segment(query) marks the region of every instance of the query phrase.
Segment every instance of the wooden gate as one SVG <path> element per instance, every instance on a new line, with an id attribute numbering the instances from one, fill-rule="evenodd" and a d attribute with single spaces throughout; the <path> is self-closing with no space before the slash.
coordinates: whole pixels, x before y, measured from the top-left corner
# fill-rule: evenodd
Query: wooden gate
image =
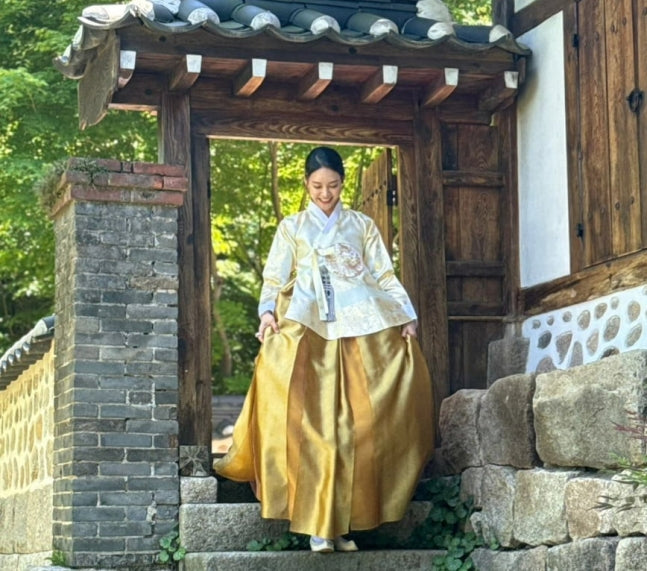
<path id="1" fill-rule="evenodd" d="M 393 255 L 393 239 L 394 235 L 393 220 L 393 208 L 397 198 L 396 179 L 393 172 L 393 162 L 391 149 L 385 149 L 378 157 L 362 174 L 361 197 L 358 209 L 368 215 L 374 220 L 391 255 Z"/>

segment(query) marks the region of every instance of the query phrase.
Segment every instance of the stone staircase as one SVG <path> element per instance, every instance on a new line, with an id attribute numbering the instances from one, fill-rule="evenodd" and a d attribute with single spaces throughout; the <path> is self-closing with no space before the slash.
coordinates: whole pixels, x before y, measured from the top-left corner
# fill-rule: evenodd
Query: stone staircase
<path id="1" fill-rule="evenodd" d="M 257 502 L 226 503 L 227 497 L 218 503 L 218 481 L 212 477 L 202 478 L 186 477 L 181 480 L 181 504 L 179 518 L 181 544 L 187 549 L 187 554 L 181 565 L 181 571 L 304 571 L 324 571 L 431 570 L 433 558 L 444 552 L 429 550 L 408 550 L 400 548 L 413 529 L 424 520 L 431 506 L 430 502 L 413 501 L 402 521 L 383 525 L 377 531 L 357 533 L 352 535 L 360 547 L 360 551 L 355 553 L 316 554 L 309 551 L 250 552 L 245 549 L 249 541 L 267 538 L 279 539 L 289 528 L 285 521 L 263 520 L 260 516 L 260 506 Z"/>

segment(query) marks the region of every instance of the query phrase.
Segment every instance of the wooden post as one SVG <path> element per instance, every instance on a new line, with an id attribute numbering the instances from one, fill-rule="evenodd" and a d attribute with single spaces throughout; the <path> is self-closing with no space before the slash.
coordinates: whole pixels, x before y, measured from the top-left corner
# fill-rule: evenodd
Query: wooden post
<path id="1" fill-rule="evenodd" d="M 508 317 L 514 320 L 520 315 L 519 302 L 520 279 L 519 240 L 519 228 L 518 223 L 519 215 L 518 192 L 518 177 L 516 157 L 517 142 L 516 103 L 503 111 L 499 112 L 496 117 L 500 144 L 499 155 L 500 169 L 503 176 L 502 218 L 503 228 L 502 239 L 503 257 L 505 265 L 504 272 L 504 310 Z"/>
<path id="2" fill-rule="evenodd" d="M 212 317 L 211 294 L 211 252 L 212 248 L 210 214 L 210 164 L 209 141 L 205 136 L 192 136 L 192 190 L 193 218 L 194 282 L 195 331 L 197 335 L 195 361 L 195 380 L 193 384 L 195 392 L 195 408 L 197 415 L 193 421 L 197 445 L 208 445 L 211 451 L 212 428 L 211 337 Z"/>
<path id="3" fill-rule="evenodd" d="M 193 140 L 197 156 L 192 162 L 191 153 L 190 99 L 186 92 L 166 92 L 162 93 L 158 123 L 159 159 L 160 163 L 184 165 L 189 181 L 189 188 L 185 201 L 178 214 L 178 255 L 179 275 L 178 310 L 178 356 L 179 378 L 178 415 L 180 445 L 208 446 L 208 454 L 211 448 L 211 429 L 209 420 L 211 416 L 210 373 L 206 378 L 204 360 L 210 358 L 210 327 L 204 328 L 204 314 L 210 315 L 210 305 L 205 307 L 208 292 L 209 280 L 204 278 L 204 260 L 200 260 L 196 254 L 203 256 L 202 239 L 205 211 L 201 211 L 203 201 L 208 199 L 204 181 L 208 179 L 208 160 L 206 173 L 197 172 L 197 167 L 204 168 L 203 149 Z M 205 379 L 209 386 L 209 402 L 205 400 L 204 389 Z"/>
<path id="4" fill-rule="evenodd" d="M 442 400 L 450 395 L 448 332 L 448 320 L 445 251 L 444 220 L 444 201 L 441 128 L 437 113 L 431 110 L 420 110 L 414 118 L 415 125 L 414 144 L 418 169 L 419 264 L 419 291 L 420 299 L 425 301 L 420 305 L 420 338 L 423 350 L 428 357 L 434 388 L 436 419 L 439 419 L 439 413 Z"/>
<path id="5" fill-rule="evenodd" d="M 402 281 L 410 294 L 419 316 L 419 339 L 430 370 L 434 391 L 436 424 L 439 418 L 440 403 L 449 395 L 448 327 L 444 227 L 441 129 L 437 116 L 433 110 L 420 110 L 414 114 L 414 136 L 412 145 L 400 145 L 399 150 L 399 186 L 401 193 L 401 237 Z"/>

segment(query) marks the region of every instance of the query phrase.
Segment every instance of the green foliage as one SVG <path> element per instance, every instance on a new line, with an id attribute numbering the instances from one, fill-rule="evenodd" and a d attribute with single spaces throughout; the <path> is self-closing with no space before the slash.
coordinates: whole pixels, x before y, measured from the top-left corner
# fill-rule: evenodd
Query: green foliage
<path id="1" fill-rule="evenodd" d="M 54 241 L 52 224 L 38 198 L 35 187 L 52 167 L 72 156 L 111 158 L 127 160 L 155 160 L 156 151 L 155 119 L 149 116 L 130 113 L 110 112 L 101 124 L 81 133 L 78 128 L 76 82 L 66 79 L 52 66 L 52 59 L 62 53 L 73 37 L 78 25 L 77 17 L 88 4 L 85 0 L 43 2 L 39 0 L 5 0 L 0 15 L 0 100 L 0 201 L 4 207 L 0 211 L 0 354 L 44 316 L 52 313 L 54 294 Z"/>
<path id="2" fill-rule="evenodd" d="M 252 540 L 246 546 L 248 551 L 256 552 L 265 551 L 290 551 L 307 549 L 307 537 L 305 536 L 286 532 L 277 539 L 267 538 L 263 538 L 259 540 Z"/>
<path id="3" fill-rule="evenodd" d="M 164 536 L 158 541 L 161 549 L 157 558 L 159 563 L 166 564 L 170 564 L 177 567 L 178 562 L 184 559 L 186 552 L 185 548 L 180 545 L 179 533 L 176 526 L 176 528 Z"/>
<path id="4" fill-rule="evenodd" d="M 57 566 L 66 567 L 67 565 L 67 561 L 66 556 L 64 552 L 57 550 L 52 551 L 52 556 L 47 558 L 53 566 Z"/>
<path id="5" fill-rule="evenodd" d="M 423 491 L 423 498 L 432 502 L 432 507 L 424 522 L 414 530 L 407 543 L 408 547 L 415 549 L 441 549 L 446 550 L 446 554 L 435 557 L 433 563 L 433 570 L 464 571 L 474 568 L 470 555 L 475 548 L 483 545 L 483 541 L 474 532 L 469 530 L 468 522 L 473 508 L 473 502 L 471 498 L 465 501 L 460 499 L 460 476 L 452 477 L 431 479 L 426 482 Z"/>
<path id="6" fill-rule="evenodd" d="M 491 0 L 444 0 L 449 9 L 455 22 L 463 24 L 490 24 L 492 20 L 491 11 Z"/>

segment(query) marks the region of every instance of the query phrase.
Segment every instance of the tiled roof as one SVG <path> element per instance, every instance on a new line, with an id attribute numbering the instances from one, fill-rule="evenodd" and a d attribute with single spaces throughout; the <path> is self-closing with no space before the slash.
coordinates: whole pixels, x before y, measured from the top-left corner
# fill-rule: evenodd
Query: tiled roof
<path id="1" fill-rule="evenodd" d="M 49 351 L 54 334 L 54 329 L 55 317 L 52 315 L 39 320 L 35 326 L 0 357 L 0 390 L 5 388 L 32 364 L 40 360 L 45 353 Z"/>
<path id="2" fill-rule="evenodd" d="M 478 53 L 497 48 L 521 56 L 530 55 L 529 50 L 514 39 L 503 26 L 467 26 L 452 22 L 449 13 L 440 0 L 421 0 L 416 3 L 406 2 L 339 0 L 315 0 L 311 2 L 293 2 L 284 0 L 137 0 L 126 4 L 93 5 L 83 10 L 80 20 L 81 25 L 75 37 L 64 53 L 55 60 L 56 68 L 67 76 L 78 79 L 85 73 L 86 65 L 92 58 L 94 52 L 110 31 L 140 25 L 163 34 L 180 34 L 202 29 L 222 38 L 239 39 L 246 42 L 260 35 L 268 35 L 288 43 L 305 44 L 325 38 L 343 45 L 360 46 L 382 42 L 403 48 L 417 49 L 446 44 L 457 50 Z"/>

